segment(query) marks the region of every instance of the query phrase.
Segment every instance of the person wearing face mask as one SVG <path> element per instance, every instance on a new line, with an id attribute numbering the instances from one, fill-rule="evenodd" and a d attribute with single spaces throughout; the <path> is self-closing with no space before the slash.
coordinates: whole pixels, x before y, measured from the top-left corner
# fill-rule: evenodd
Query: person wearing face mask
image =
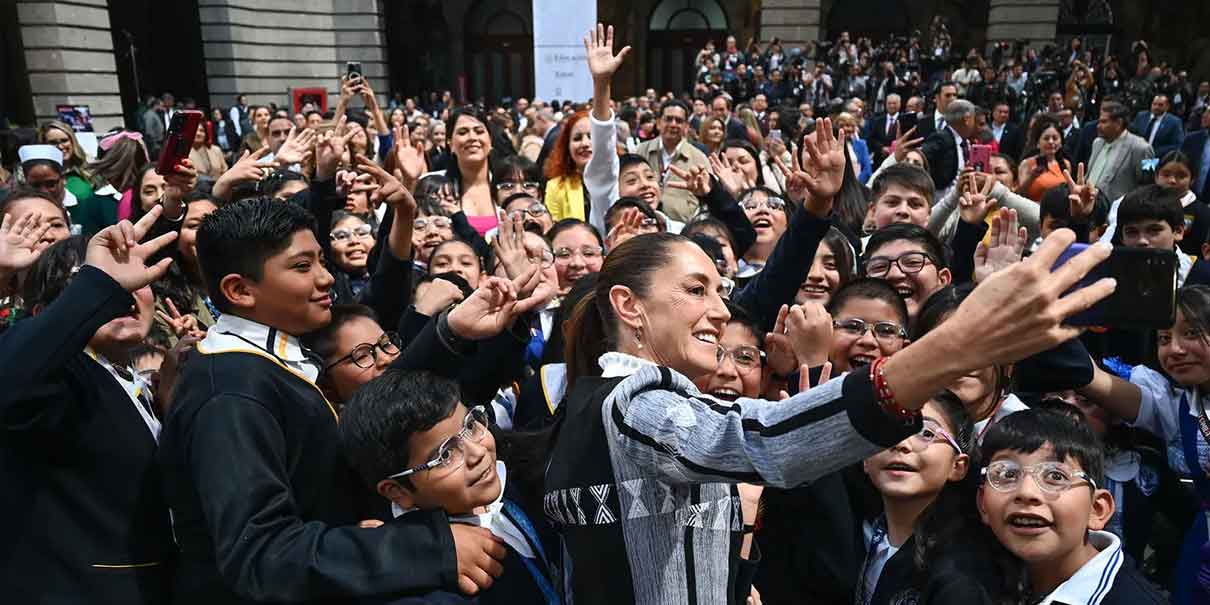
<path id="1" fill-rule="evenodd" d="M 0 367 L 6 387 L 0 395 L 4 436 L 0 450 L 0 480 L 6 492 L 23 494 L 3 504 L 6 543 L 21 552 L 0 570 L 0 586 L 8 597 L 25 602 L 52 600 L 77 601 L 84 595 L 99 601 L 129 603 L 168 603 L 171 572 L 177 551 L 155 457 L 161 427 L 152 386 L 130 367 L 130 352 L 146 339 L 152 324 L 154 299 L 148 284 L 163 275 L 169 262 L 146 263 L 150 255 L 172 242 L 172 235 L 131 245 L 127 238 L 140 241 L 161 210 L 155 209 L 134 226 L 127 222 L 106 228 L 90 240 L 78 236 L 61 241 L 43 252 L 25 285 L 23 298 L 27 315 L 0 335 Z"/>

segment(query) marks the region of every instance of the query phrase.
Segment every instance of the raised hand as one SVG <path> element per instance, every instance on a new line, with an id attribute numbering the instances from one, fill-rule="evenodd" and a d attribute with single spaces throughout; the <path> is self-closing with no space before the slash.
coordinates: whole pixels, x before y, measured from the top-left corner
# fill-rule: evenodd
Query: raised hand
<path id="1" fill-rule="evenodd" d="M 971 172 L 964 176 L 965 191 L 960 198 L 959 206 L 960 218 L 965 222 L 971 224 L 978 224 L 984 222 L 986 216 L 994 202 L 990 195 L 996 181 L 991 175 Z M 983 187 L 978 187 L 978 176 L 983 178 Z"/>
<path id="2" fill-rule="evenodd" d="M 507 278 L 514 279 L 526 271 L 531 264 L 524 246 L 524 229 L 523 216 L 510 215 L 500 222 L 498 231 L 491 244 L 494 256 L 499 260 Z"/>
<path id="3" fill-rule="evenodd" d="M 583 40 L 585 46 L 588 65 L 593 79 L 610 79 L 620 66 L 627 54 L 632 50 L 630 46 L 623 47 L 615 56 L 613 52 L 614 38 L 614 29 L 612 25 L 607 27 L 598 23 L 595 29 L 590 31 Z"/>
<path id="4" fill-rule="evenodd" d="M 518 301 L 517 296 L 518 288 L 516 283 L 507 279 L 493 276 L 481 280 L 479 287 L 465 300 L 452 309 L 448 316 L 449 328 L 459 337 L 471 340 L 482 340 L 499 334 L 512 325 L 517 316 L 537 306 L 539 301 L 532 299 Z M 532 275 L 526 274 L 519 277 L 517 281 L 526 282 L 532 279 Z"/>
<path id="5" fill-rule="evenodd" d="M 607 235 L 606 240 L 607 246 L 612 250 L 626 241 L 634 237 L 643 233 L 643 222 L 646 216 L 637 209 L 632 207 L 623 209 L 614 226 Z"/>
<path id="6" fill-rule="evenodd" d="M 347 116 L 341 115 L 338 120 L 335 130 L 326 132 L 319 138 L 316 148 L 316 181 L 322 181 L 334 177 L 343 158 L 347 145 L 355 133 L 346 128 Z"/>
<path id="7" fill-rule="evenodd" d="M 85 263 L 95 267 L 106 273 L 129 292 L 133 292 L 162 277 L 171 263 L 171 258 L 165 258 L 152 265 L 147 264 L 148 258 L 175 240 L 179 233 L 171 231 L 145 243 L 139 243 L 162 213 L 162 206 L 156 205 L 134 224 L 125 220 L 101 230 L 88 243 L 85 256 Z"/>
<path id="8" fill-rule="evenodd" d="M 314 130 L 308 128 L 299 133 L 293 126 L 286 140 L 275 155 L 275 161 L 278 166 L 284 168 L 296 164 L 303 164 L 310 158 L 317 136 Z"/>
<path id="9" fill-rule="evenodd" d="M 376 206 L 379 202 L 383 202 L 395 208 L 396 215 L 401 219 L 411 220 L 415 217 L 417 210 L 417 203 L 409 190 L 398 180 L 365 156 L 359 154 L 354 157 L 357 168 L 374 179 L 378 185 L 371 195 L 371 203 Z"/>
<path id="10" fill-rule="evenodd" d="M 720 181 L 720 182 L 733 198 L 738 198 L 741 193 L 755 184 L 747 180 L 743 173 L 731 166 L 720 154 L 709 156 L 709 160 L 711 171 Z"/>
<path id="11" fill-rule="evenodd" d="M 845 142 L 834 135 L 831 118 L 824 118 L 821 125 L 817 123 L 814 142 L 809 135 L 803 138 L 803 150 L 806 154 L 803 160 L 803 168 L 808 176 L 806 185 L 813 201 L 827 201 L 830 208 L 831 200 L 842 186 L 845 167 Z"/>
<path id="12" fill-rule="evenodd" d="M 668 181 L 667 186 L 672 188 L 686 190 L 701 198 L 709 194 L 712 188 L 711 177 L 709 172 L 705 166 L 692 168 L 688 171 L 681 169 L 674 165 L 669 165 L 668 168 L 680 181 Z"/>
<path id="13" fill-rule="evenodd" d="M 12 222 L 12 216 L 6 213 L 0 222 L 0 275 L 7 276 L 30 267 L 36 262 L 42 252 L 38 247 L 38 243 L 52 225 L 49 221 L 42 222 L 40 212 L 31 212 Z"/>
<path id="14" fill-rule="evenodd" d="M 897 134 L 894 144 L 894 155 L 897 163 L 905 162 L 907 153 L 913 149 L 919 147 L 923 142 L 924 138 L 911 138 L 917 129 L 915 125 L 906 132 L 902 132 L 901 127 L 897 124 L 896 130 Z"/>
<path id="15" fill-rule="evenodd" d="M 403 182 L 413 188 L 426 169 L 425 155 L 422 146 L 411 145 L 407 126 L 396 126 L 394 130 L 395 145 L 394 150 L 400 168 L 404 177 Z"/>
<path id="16" fill-rule="evenodd" d="M 832 317 L 820 303 L 809 302 L 802 305 L 796 305 L 790 308 L 786 321 L 786 332 L 794 352 L 797 364 L 813 366 L 826 362 L 832 339 L 833 324 Z"/>
<path id="17" fill-rule="evenodd" d="M 786 376 L 793 372 L 798 363 L 786 332 L 786 320 L 789 313 L 789 305 L 782 305 L 775 321 L 775 325 L 771 333 L 766 334 L 764 345 L 768 367 L 777 375 Z"/>
<path id="18" fill-rule="evenodd" d="M 177 338 L 183 338 L 189 336 L 200 339 L 205 337 L 205 331 L 201 329 L 200 323 L 195 315 L 191 314 L 181 314 L 173 302 L 170 298 L 164 298 L 168 312 L 157 310 L 156 315 L 170 327 Z"/>
<path id="19" fill-rule="evenodd" d="M 417 312 L 428 317 L 433 317 L 450 306 L 463 300 L 462 290 L 456 284 L 444 279 L 433 279 L 424 291 L 424 296 L 416 298 L 414 304 Z"/>
<path id="20" fill-rule="evenodd" d="M 266 145 L 254 152 L 244 151 L 238 161 L 219 178 L 215 185 L 215 190 L 219 189 L 220 183 L 230 187 L 243 182 L 261 180 L 266 176 L 270 168 L 259 162 L 271 152 Z"/>
<path id="21" fill-rule="evenodd" d="M 1016 211 L 1012 209 L 1001 209 L 1000 213 L 993 218 L 989 243 L 980 242 L 975 253 L 975 282 L 980 283 L 995 273 L 1020 261 L 1027 242 L 1027 231 L 1025 227 L 1018 227 L 1018 219 Z"/>
<path id="22" fill-rule="evenodd" d="M 1069 170 L 1064 169 L 1063 173 L 1069 189 L 1070 216 L 1073 220 L 1080 221 L 1089 217 L 1094 211 L 1097 194 L 1095 187 L 1091 184 L 1086 182 L 1085 166 L 1082 162 L 1077 165 L 1077 177 L 1074 181 Z"/>

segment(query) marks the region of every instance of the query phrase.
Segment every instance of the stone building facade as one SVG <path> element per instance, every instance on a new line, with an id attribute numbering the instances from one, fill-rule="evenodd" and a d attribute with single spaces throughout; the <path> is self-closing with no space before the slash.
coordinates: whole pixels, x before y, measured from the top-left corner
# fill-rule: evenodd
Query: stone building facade
<path id="1" fill-rule="evenodd" d="M 54 118 L 57 104 L 88 104 L 98 131 L 130 121 L 139 96 L 170 90 L 179 98 L 192 97 L 202 106 L 230 106 L 239 92 L 253 103 L 287 103 L 292 87 L 325 88 L 332 105 L 346 61 L 358 61 L 384 100 L 391 90 L 406 94 L 449 89 L 464 100 L 533 93 L 531 0 L 71 0 L 0 0 L 0 80 L 5 88 L 0 110 L 11 122 L 28 124 Z M 565 0 L 571 2 L 596 1 L 599 19 L 616 25 L 620 41 L 637 49 L 618 77 L 617 94 L 634 94 L 642 85 L 671 90 L 682 87 L 686 67 L 706 39 L 722 40 L 729 33 L 741 41 L 780 39 L 790 46 L 833 37 L 842 31 L 875 36 L 926 29 L 935 14 L 949 18 L 957 46 L 981 46 L 999 40 L 1026 40 L 1038 47 L 1070 35 L 1102 35 L 1121 53 L 1132 39 L 1148 38 L 1160 57 L 1190 66 L 1192 73 L 1206 77 L 1210 38 L 1189 24 L 1210 22 L 1210 3 L 1154 3 L 1137 0 Z"/>

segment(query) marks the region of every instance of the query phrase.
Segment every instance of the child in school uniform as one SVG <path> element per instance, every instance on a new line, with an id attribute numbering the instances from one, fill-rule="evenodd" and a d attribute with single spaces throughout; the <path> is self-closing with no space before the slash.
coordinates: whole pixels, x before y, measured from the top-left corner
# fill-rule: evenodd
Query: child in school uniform
<path id="1" fill-rule="evenodd" d="M 490 534 L 467 526 L 451 527 L 443 512 L 422 512 L 372 530 L 357 527 L 359 520 L 384 517 L 385 508 L 361 494 L 356 476 L 340 451 L 336 412 L 316 382 L 322 361 L 301 346 L 299 337 L 330 322 L 332 276 L 324 268 L 312 214 L 297 206 L 265 198 L 235 202 L 205 217 L 197 234 L 198 259 L 212 300 L 222 314 L 203 339 L 179 378 L 174 404 L 163 426 L 159 459 L 182 557 L 174 585 L 177 603 L 307 602 L 389 596 L 443 589 L 473 592 L 487 580 L 488 559 L 504 554 Z M 457 326 L 470 326 L 450 311 L 428 326 L 396 362 L 415 362 L 415 350 L 434 367 L 459 365 L 464 346 Z"/>
<path id="2" fill-rule="evenodd" d="M 490 420 L 483 405 L 467 409 L 458 396 L 457 382 L 431 373 L 391 369 L 358 390 L 343 412 L 340 431 L 343 450 L 368 486 L 391 502 L 393 516 L 404 519 L 421 511 L 444 511 L 453 522 L 485 527 L 506 544 L 507 554 L 502 562 L 504 571 L 492 586 L 478 596 L 479 604 L 527 603 L 553 605 L 561 603 L 556 588 L 559 584 L 550 565 L 539 529 L 544 522 L 542 515 L 524 511 L 519 486 L 509 481 L 506 463 L 497 459 L 497 441 L 489 428 Z"/>
<path id="3" fill-rule="evenodd" d="M 1024 564 L 1024 586 L 1028 601 L 1044 604 L 1141 605 L 1163 603 L 1160 595 L 1125 558 L 1120 538 L 1104 530 L 1115 509 L 1113 494 L 1102 488 L 1104 461 L 1101 446 L 1090 427 L 1069 415 L 1053 411 L 1032 409 L 1013 413 L 992 426 L 982 442 L 983 482 L 978 491 L 977 504 L 982 521 L 1008 551 Z"/>

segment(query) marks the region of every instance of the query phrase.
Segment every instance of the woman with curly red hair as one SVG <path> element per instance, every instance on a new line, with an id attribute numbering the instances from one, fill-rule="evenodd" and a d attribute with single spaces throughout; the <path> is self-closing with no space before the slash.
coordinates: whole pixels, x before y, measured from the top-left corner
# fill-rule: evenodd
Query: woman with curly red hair
<path id="1" fill-rule="evenodd" d="M 593 153 L 591 142 L 591 125 L 586 111 L 578 111 L 565 120 L 556 143 L 544 166 L 544 175 L 547 179 L 544 200 L 549 211 L 555 221 L 569 218 L 586 219 L 590 202 L 583 183 L 583 172 Z"/>

